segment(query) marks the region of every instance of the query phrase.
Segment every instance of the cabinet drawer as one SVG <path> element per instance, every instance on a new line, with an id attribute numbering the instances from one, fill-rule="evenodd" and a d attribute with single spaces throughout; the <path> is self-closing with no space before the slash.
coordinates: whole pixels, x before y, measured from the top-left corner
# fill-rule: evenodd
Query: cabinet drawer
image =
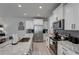
<path id="1" fill-rule="evenodd" d="M 63 53 L 61 54 L 66 55 L 77 55 L 75 52 L 65 47 L 62 47 Z"/>

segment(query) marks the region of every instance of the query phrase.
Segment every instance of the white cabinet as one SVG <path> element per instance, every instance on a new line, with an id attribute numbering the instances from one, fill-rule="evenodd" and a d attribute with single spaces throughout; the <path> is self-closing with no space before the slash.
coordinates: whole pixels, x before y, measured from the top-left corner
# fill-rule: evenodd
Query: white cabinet
<path id="1" fill-rule="evenodd" d="M 57 20 L 62 20 L 63 18 L 63 4 L 59 5 L 53 12 L 53 13 L 55 16 Z"/>
<path id="2" fill-rule="evenodd" d="M 73 8 L 71 4 L 67 4 L 65 5 L 64 6 L 64 13 L 65 25 L 65 30 L 73 30 L 74 28 L 74 24 L 73 26 L 74 22 L 74 12 Z"/>
<path id="3" fill-rule="evenodd" d="M 79 3 L 70 4 L 72 5 L 74 12 L 73 10 L 74 14 L 74 18 L 75 30 L 79 30 Z"/>
<path id="4" fill-rule="evenodd" d="M 64 13 L 65 25 L 65 30 L 79 30 L 79 4 L 76 4 L 71 3 L 64 5 Z"/>
<path id="5" fill-rule="evenodd" d="M 63 45 L 59 44 L 58 45 L 58 53 L 56 54 L 61 55 L 77 55 L 75 52 L 69 49 Z"/>
<path id="6" fill-rule="evenodd" d="M 64 25 L 65 30 L 79 30 L 79 3 L 73 3 L 75 4 L 71 3 L 66 3 L 68 4 L 62 4 L 57 7 L 53 12 L 53 15 L 54 19 L 52 20 L 56 20 L 55 21 L 64 19 L 65 20 L 64 24 L 65 22 L 65 27 Z"/>
<path id="7" fill-rule="evenodd" d="M 33 29 L 33 20 L 27 20 L 26 23 L 26 29 Z"/>
<path id="8" fill-rule="evenodd" d="M 60 55 L 62 55 L 63 51 L 62 52 L 63 48 L 62 50 L 62 45 L 58 44 L 57 54 Z"/>
<path id="9" fill-rule="evenodd" d="M 43 25 L 43 19 L 34 19 L 33 21 L 34 25 Z"/>
<path id="10" fill-rule="evenodd" d="M 75 52 L 63 46 L 62 49 L 63 52 L 61 53 L 64 55 L 77 55 Z"/>

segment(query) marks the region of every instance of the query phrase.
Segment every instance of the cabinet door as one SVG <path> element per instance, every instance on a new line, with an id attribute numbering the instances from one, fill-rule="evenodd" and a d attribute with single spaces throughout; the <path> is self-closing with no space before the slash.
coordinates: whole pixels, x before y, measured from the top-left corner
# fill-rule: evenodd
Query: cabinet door
<path id="1" fill-rule="evenodd" d="M 63 46 L 62 48 L 63 52 L 63 55 L 77 55 L 75 52 Z"/>
<path id="2" fill-rule="evenodd" d="M 63 55 L 62 46 L 63 45 L 58 44 L 58 47 L 57 52 L 58 50 L 57 54 L 59 55 Z"/>
<path id="3" fill-rule="evenodd" d="M 58 50 L 57 48 L 58 52 L 57 54 L 60 55 L 77 55 L 75 52 L 69 49 L 63 45 L 59 44 L 58 45 Z"/>
<path id="4" fill-rule="evenodd" d="M 73 4 L 74 3 L 71 4 L 73 8 L 74 18 L 75 30 L 79 30 L 79 3 L 75 3 Z"/>
<path id="5" fill-rule="evenodd" d="M 53 12 L 53 13 L 55 16 L 57 20 L 62 20 L 63 18 L 63 4 L 59 5 Z"/>
<path id="6" fill-rule="evenodd" d="M 63 18 L 63 4 L 61 4 L 58 8 L 57 12 L 58 20 L 62 20 Z"/>
<path id="7" fill-rule="evenodd" d="M 68 50 L 68 54 L 66 55 L 79 55 L 74 52 L 70 50 Z"/>
<path id="8" fill-rule="evenodd" d="M 74 15 L 73 8 L 71 4 L 68 4 L 64 5 L 64 13 L 65 25 L 65 30 L 74 30 L 74 25 L 73 27 L 74 21 Z"/>

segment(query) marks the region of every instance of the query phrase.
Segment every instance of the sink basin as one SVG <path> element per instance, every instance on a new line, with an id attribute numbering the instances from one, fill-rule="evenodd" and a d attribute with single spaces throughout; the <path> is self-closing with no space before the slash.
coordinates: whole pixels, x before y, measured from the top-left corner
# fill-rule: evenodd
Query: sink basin
<path id="1" fill-rule="evenodd" d="M 31 38 L 23 38 L 18 42 L 28 42 L 30 39 Z"/>

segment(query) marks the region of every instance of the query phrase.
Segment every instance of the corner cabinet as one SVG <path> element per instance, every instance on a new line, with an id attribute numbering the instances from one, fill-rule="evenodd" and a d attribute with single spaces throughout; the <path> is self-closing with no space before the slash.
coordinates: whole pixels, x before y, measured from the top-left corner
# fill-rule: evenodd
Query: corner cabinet
<path id="1" fill-rule="evenodd" d="M 65 22 L 65 30 L 79 30 L 79 22 L 78 24 L 79 20 L 78 21 L 79 17 L 79 4 L 76 4 L 71 3 L 63 5 L 63 9 Z"/>

